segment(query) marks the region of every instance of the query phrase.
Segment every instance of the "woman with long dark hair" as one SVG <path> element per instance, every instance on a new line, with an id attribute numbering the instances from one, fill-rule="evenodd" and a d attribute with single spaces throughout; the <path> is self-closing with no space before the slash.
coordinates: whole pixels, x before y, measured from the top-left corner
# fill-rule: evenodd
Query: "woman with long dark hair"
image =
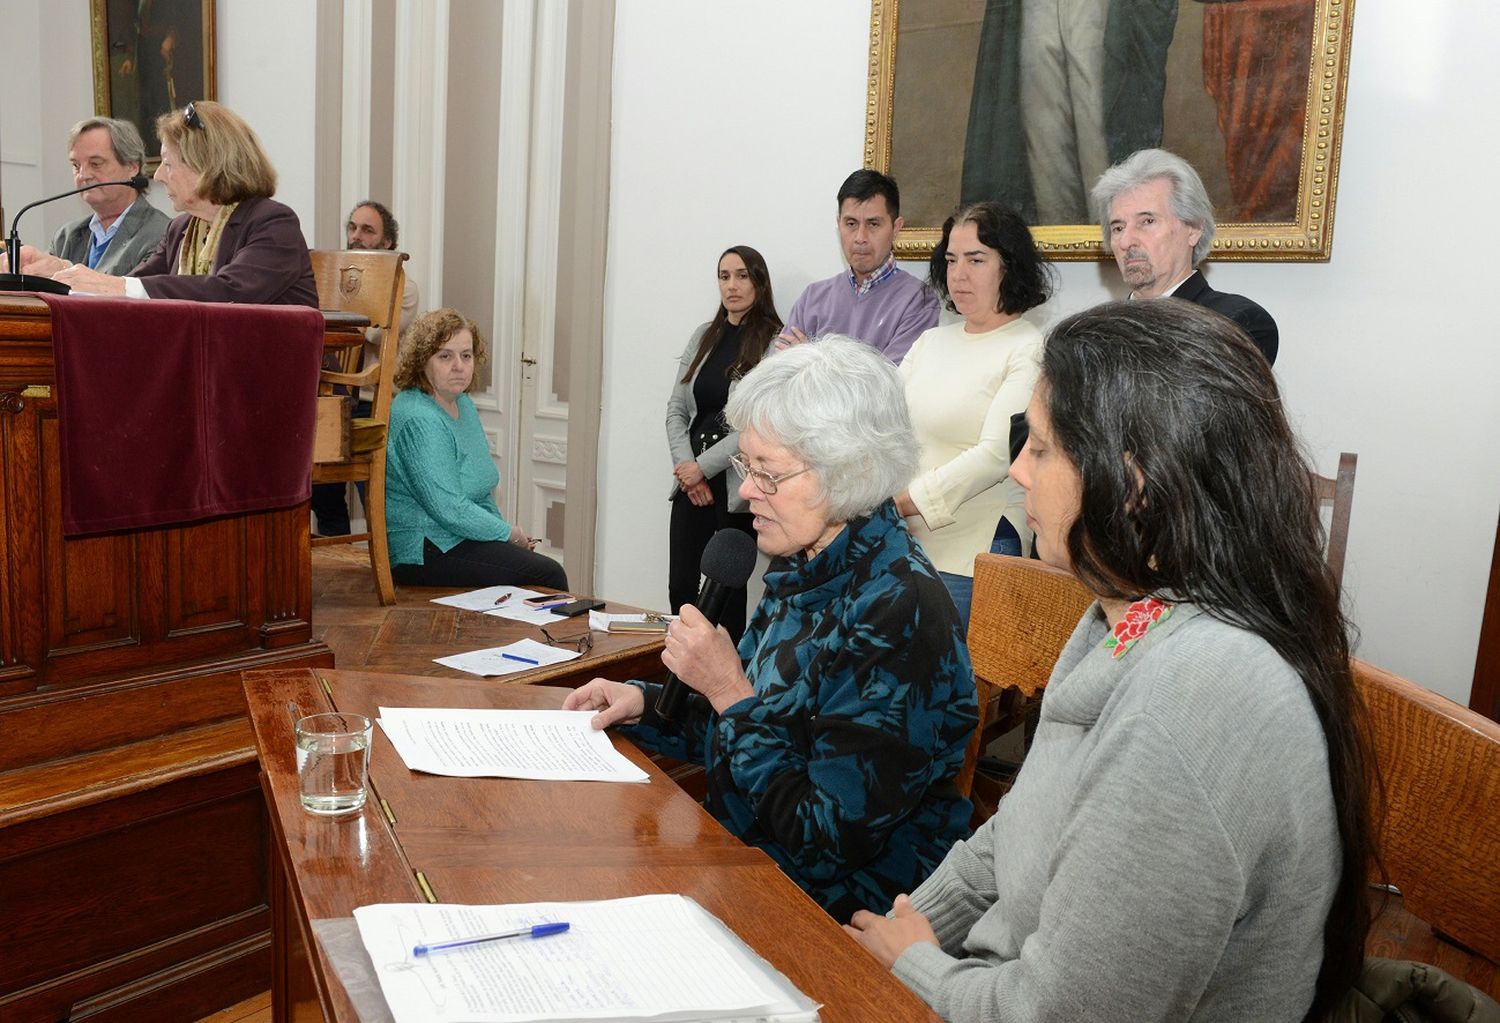
<path id="1" fill-rule="evenodd" d="M 1031 438 L 1014 467 L 1042 560 L 1073 572 L 1097 597 L 1062 653 L 1045 694 L 1034 743 L 1015 785 L 993 817 L 887 917 L 856 913 L 851 931 L 946 1019 L 1308 1020 L 1321 1018 L 1358 977 L 1368 922 L 1364 885 L 1372 845 L 1364 714 L 1350 676 L 1348 628 L 1326 563 L 1310 471 L 1287 422 L 1274 379 L 1263 357 L 1230 321 L 1188 303 L 1170 301 L 1109 304 L 1071 317 L 1054 328 L 1044 347 L 1041 379 L 1027 412 Z"/>
<path id="2" fill-rule="evenodd" d="M 749 246 L 737 245 L 726 250 L 718 260 L 717 277 L 721 300 L 714 318 L 696 329 L 680 359 L 675 384 L 667 405 L 666 430 L 674 466 L 671 493 L 669 598 L 673 614 L 698 596 L 701 558 L 710 536 L 721 528 L 732 527 L 754 536 L 747 504 L 726 481 L 725 473 L 738 449 L 738 436 L 724 421 L 724 409 L 736 382 L 759 363 L 783 325 L 776 311 L 769 272 L 762 254 Z M 742 590 L 728 603 L 721 621 L 737 642 L 745 625 L 745 595 Z"/>

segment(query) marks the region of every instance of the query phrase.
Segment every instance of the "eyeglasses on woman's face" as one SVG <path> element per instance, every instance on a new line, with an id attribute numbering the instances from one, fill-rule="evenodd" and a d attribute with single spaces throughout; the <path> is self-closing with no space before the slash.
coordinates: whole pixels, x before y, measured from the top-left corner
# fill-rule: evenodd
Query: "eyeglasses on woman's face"
<path id="1" fill-rule="evenodd" d="M 763 495 L 772 496 L 776 494 L 781 483 L 787 480 L 811 471 L 811 466 L 806 466 L 800 469 L 780 474 L 773 474 L 750 466 L 739 453 L 730 456 L 730 462 L 742 479 L 749 479 Z"/>

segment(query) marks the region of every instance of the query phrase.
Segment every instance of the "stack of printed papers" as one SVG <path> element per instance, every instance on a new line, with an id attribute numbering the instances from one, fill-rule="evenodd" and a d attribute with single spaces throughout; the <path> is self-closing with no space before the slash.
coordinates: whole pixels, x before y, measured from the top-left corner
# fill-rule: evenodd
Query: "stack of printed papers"
<path id="1" fill-rule="evenodd" d="M 433 659 L 435 663 L 480 676 L 490 677 L 531 670 L 539 666 L 560 663 L 579 658 L 581 654 L 573 649 L 552 646 L 527 638 L 498 647 L 488 648 Z"/>
<path id="2" fill-rule="evenodd" d="M 591 728 L 594 711 L 409 708 L 381 708 L 378 722 L 409 770 L 454 777 L 502 777 L 541 780 L 647 782 L 650 777 L 618 751 L 604 732 Z"/>
<path id="3" fill-rule="evenodd" d="M 518 1023 L 522 1021 L 644 1020 L 661 1021 L 817 1021 L 817 1006 L 700 905 L 681 895 L 660 894 L 605 901 L 484 906 L 385 904 L 355 909 L 356 921 L 395 1023 Z M 413 947 L 557 922 L 570 924 L 565 933 L 485 942 L 417 956 Z"/>

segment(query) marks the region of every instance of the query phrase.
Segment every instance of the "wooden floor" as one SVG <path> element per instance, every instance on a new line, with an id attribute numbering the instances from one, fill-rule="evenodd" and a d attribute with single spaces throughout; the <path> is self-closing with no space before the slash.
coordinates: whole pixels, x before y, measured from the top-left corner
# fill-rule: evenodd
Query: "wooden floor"
<path id="1" fill-rule="evenodd" d="M 379 660 L 383 670 L 397 670 L 389 666 L 391 659 L 400 657 L 402 608 L 428 608 L 432 591 L 402 587 L 396 590 L 397 603 L 390 607 L 380 606 L 365 546 L 352 544 L 319 547 L 312 550 L 312 639 L 323 641 L 334 651 L 337 668 L 357 671 Z M 413 662 L 413 668 L 430 668 L 425 658 L 420 662 Z"/>

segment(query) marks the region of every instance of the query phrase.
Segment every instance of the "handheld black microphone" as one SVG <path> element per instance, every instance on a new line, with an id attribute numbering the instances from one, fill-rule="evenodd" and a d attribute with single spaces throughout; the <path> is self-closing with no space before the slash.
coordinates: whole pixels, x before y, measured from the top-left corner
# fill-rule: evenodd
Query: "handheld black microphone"
<path id="1" fill-rule="evenodd" d="M 19 218 L 32 208 L 96 188 L 114 186 L 131 186 L 141 193 L 149 188 L 149 179 L 143 174 L 138 174 L 127 180 L 95 183 L 35 201 L 22 207 L 12 218 L 7 244 L 7 257 L 9 273 L 0 274 L 0 291 L 38 291 L 61 294 L 70 293 L 68 286 L 47 278 L 20 273 L 20 259 L 21 245 L 17 227 Z"/>
<path id="2" fill-rule="evenodd" d="M 724 528 L 713 534 L 706 546 L 700 564 L 700 569 L 704 579 L 695 606 L 713 626 L 717 626 L 732 592 L 744 588 L 755 567 L 757 550 L 755 542 L 746 534 L 736 529 Z M 691 690 L 670 672 L 656 703 L 656 712 L 666 722 L 676 722 Z"/>

